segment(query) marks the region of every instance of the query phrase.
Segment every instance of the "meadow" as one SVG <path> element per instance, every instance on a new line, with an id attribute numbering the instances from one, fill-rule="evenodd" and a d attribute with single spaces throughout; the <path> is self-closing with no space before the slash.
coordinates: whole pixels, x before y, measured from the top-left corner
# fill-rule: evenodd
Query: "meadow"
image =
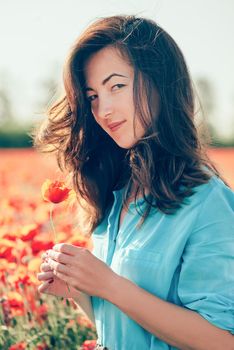
<path id="1" fill-rule="evenodd" d="M 36 277 L 41 261 L 41 254 L 55 244 L 55 239 L 50 220 L 50 209 L 52 204 L 44 201 L 41 192 L 41 186 L 46 178 L 63 181 L 63 176 L 58 170 L 54 160 L 37 154 L 34 150 L 9 150 L 0 150 L 0 303 L 0 350 L 47 350 L 51 349 L 88 350 L 94 349 L 96 342 L 96 330 L 81 310 L 70 301 L 38 293 L 37 288 L 39 283 Z M 53 206 L 53 222 L 56 232 L 56 242 L 68 242 L 92 250 L 92 242 L 81 235 L 73 225 L 74 208 L 68 206 L 62 203 Z"/>
<path id="2" fill-rule="evenodd" d="M 55 244 L 54 233 L 51 226 L 50 215 L 51 204 L 43 200 L 41 193 L 41 186 L 46 178 L 63 181 L 63 175 L 58 169 L 54 158 L 39 154 L 32 149 L 0 149 L 0 328 L 0 350 L 47 350 L 52 349 L 89 350 L 94 349 L 97 335 L 94 327 L 79 308 L 71 301 L 44 295 L 38 293 L 37 288 L 39 283 L 36 277 L 41 261 L 41 254 Z M 86 238 L 77 229 L 73 223 L 74 207 L 61 203 L 53 207 L 53 222 L 56 229 L 57 242 L 68 242 L 92 250 L 92 240 Z M 211 149 L 207 152 L 229 185 L 234 189 L 234 149 Z"/>

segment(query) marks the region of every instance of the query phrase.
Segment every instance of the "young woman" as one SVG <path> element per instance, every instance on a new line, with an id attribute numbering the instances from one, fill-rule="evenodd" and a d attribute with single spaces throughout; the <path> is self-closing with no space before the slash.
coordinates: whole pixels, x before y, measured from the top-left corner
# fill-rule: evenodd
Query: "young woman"
<path id="1" fill-rule="evenodd" d="M 191 81 L 183 55 L 174 40 L 152 20 L 130 16 L 113 16 L 98 20 L 89 26 L 74 45 L 66 62 L 64 70 L 65 96 L 50 109 L 48 118 L 34 136 L 34 144 L 41 151 L 55 151 L 62 169 L 67 169 L 72 177 L 79 205 L 86 211 L 86 229 L 92 237 L 94 247 L 93 251 L 66 244 L 59 244 L 45 253 L 38 278 L 42 283 L 39 288 L 40 292 L 72 298 L 82 307 L 96 325 L 98 336 L 98 349 L 121 350 L 171 349 L 222 350 L 234 350 L 234 261 L 234 222 L 233 217 L 234 195 L 230 188 L 224 183 L 206 155 L 195 125 L 194 95 Z"/>

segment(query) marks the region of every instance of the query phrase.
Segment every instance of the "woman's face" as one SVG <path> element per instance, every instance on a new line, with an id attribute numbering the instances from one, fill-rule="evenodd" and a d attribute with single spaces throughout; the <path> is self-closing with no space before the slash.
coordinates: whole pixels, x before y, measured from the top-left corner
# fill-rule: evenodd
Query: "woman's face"
<path id="1" fill-rule="evenodd" d="M 138 117 L 134 118 L 135 111 L 133 97 L 133 88 L 134 72 L 133 67 L 128 64 L 120 55 L 118 51 L 112 47 L 107 47 L 102 49 L 89 58 L 85 66 L 86 91 L 86 95 L 91 104 L 91 110 L 96 121 L 121 148 L 129 149 L 146 133 Z M 135 118 L 135 133 L 134 132 L 134 120 Z"/>

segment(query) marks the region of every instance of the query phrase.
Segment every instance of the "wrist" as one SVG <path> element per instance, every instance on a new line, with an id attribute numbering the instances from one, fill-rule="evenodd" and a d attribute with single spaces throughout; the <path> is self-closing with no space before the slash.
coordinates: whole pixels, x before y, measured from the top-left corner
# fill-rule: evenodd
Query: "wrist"
<path id="1" fill-rule="evenodd" d="M 127 287 L 127 285 L 130 281 L 123 277 L 115 273 L 113 273 L 113 275 L 108 284 L 108 287 L 105 292 L 105 299 L 114 304 L 117 305 L 119 304 L 119 300 L 121 300 L 123 296 L 122 295 L 122 294 Z"/>
<path id="2" fill-rule="evenodd" d="M 66 298 L 70 299 L 74 299 L 74 301 L 77 297 L 78 299 L 79 297 L 81 293 L 82 292 L 73 287 L 69 286 L 70 291 L 67 292 Z"/>

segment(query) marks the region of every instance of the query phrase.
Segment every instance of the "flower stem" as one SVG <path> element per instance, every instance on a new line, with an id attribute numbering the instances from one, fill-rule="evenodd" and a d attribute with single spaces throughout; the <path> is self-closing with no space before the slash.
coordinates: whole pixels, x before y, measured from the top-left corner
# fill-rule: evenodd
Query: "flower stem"
<path id="1" fill-rule="evenodd" d="M 57 234 L 53 223 L 53 219 L 52 214 L 54 206 L 52 205 L 51 204 L 50 211 L 50 222 L 54 233 L 54 237 L 55 243 L 59 243 L 57 241 Z"/>
<path id="2" fill-rule="evenodd" d="M 53 203 L 50 208 L 50 221 L 54 234 L 54 239 L 56 244 L 58 243 L 57 234 L 54 226 L 53 219 L 52 215 L 54 206 L 53 207 Z M 70 289 L 68 284 L 66 283 L 69 293 L 70 291 Z"/>

